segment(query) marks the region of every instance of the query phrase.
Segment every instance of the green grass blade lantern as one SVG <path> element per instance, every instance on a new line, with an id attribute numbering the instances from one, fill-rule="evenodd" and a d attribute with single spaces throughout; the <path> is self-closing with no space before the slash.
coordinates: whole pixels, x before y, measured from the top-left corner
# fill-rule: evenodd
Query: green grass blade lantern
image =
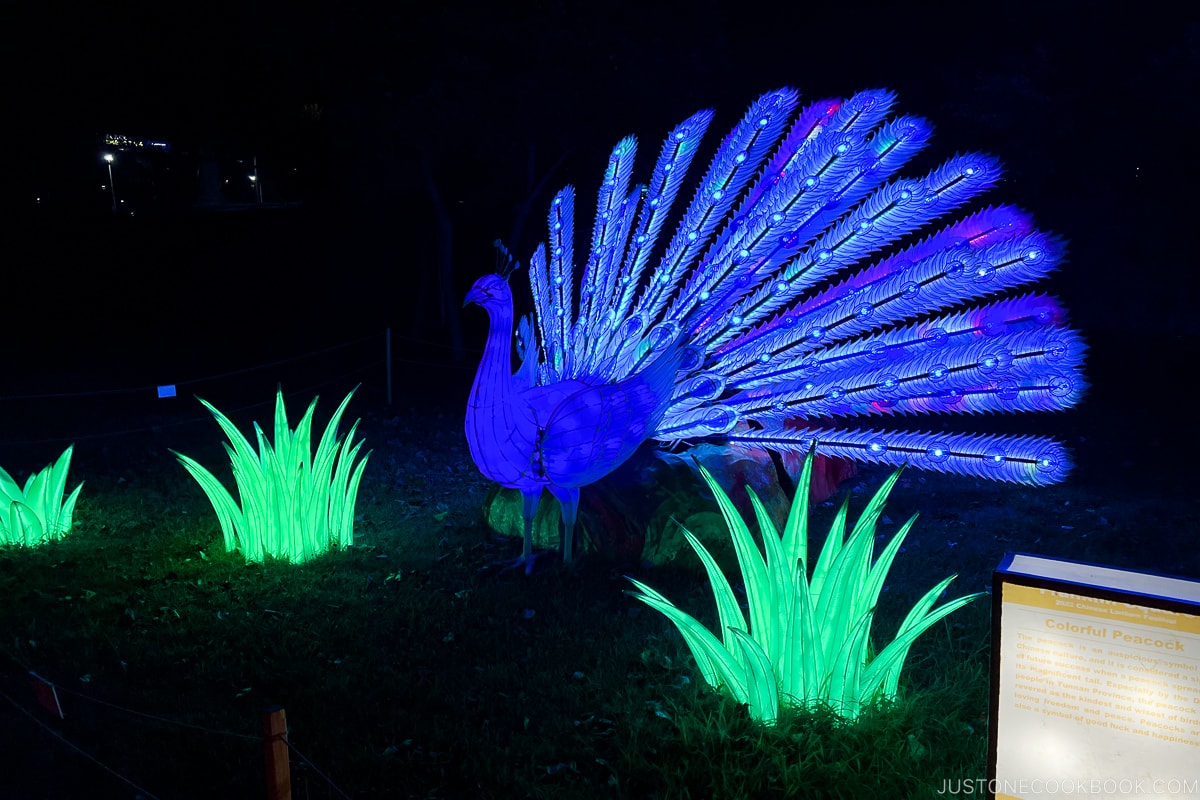
<path id="1" fill-rule="evenodd" d="M 847 503 L 842 504 L 810 576 L 807 541 L 808 500 L 813 458 L 811 451 L 806 460 L 782 537 L 758 497 L 747 487 L 763 541 L 762 552 L 728 496 L 704 467 L 699 468 L 715 497 L 731 534 L 748 601 L 748 620 L 731 586 L 706 548 L 689 530 L 682 530 L 707 571 L 717 605 L 719 637 L 646 584 L 630 578 L 637 590 L 628 593 L 667 616 L 675 624 L 692 653 L 705 682 L 748 706 L 752 718 L 769 725 L 777 721 L 781 704 L 800 707 L 823 702 L 844 718 L 855 719 L 868 704 L 897 696 L 900 669 L 914 640 L 932 625 L 983 593 L 966 596 L 932 608 L 955 576 L 948 577 L 929 590 L 912 609 L 889 644 L 873 656 L 870 639 L 874 614 L 886 575 L 916 517 L 907 520 L 872 564 L 876 524 L 900 470 L 884 482 L 846 537 Z"/>
<path id="2" fill-rule="evenodd" d="M 66 449 L 55 463 L 30 476 L 22 489 L 4 468 L 0 468 L 0 544 L 36 546 L 52 540 L 60 539 L 71 530 L 76 502 L 83 485 L 82 481 L 64 501 L 65 488 L 74 445 Z"/>
<path id="3" fill-rule="evenodd" d="M 354 392 L 349 393 L 331 417 L 313 457 L 310 442 L 312 419 L 317 402 L 315 397 L 294 432 L 289 429 L 282 392 L 277 392 L 274 447 L 258 424 L 254 423 L 257 451 L 227 417 L 206 401 L 199 400 L 212 414 L 230 441 L 224 445 L 231 458 L 233 475 L 241 502 L 240 506 L 215 476 L 191 457 L 172 451 L 201 486 L 217 512 L 227 551 L 240 550 L 248 561 L 261 562 L 267 555 L 300 564 L 332 548 L 352 545 L 354 512 L 358 488 L 370 453 L 354 463 L 363 442 L 352 444 L 359 421 L 355 422 L 342 443 L 337 440 L 337 426 Z"/>

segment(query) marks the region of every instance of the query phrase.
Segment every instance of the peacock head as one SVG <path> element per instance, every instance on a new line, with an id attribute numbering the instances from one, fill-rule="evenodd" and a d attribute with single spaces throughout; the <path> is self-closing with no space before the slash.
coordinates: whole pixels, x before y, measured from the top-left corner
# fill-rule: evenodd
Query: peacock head
<path id="1" fill-rule="evenodd" d="M 498 274 L 488 274 L 478 279 L 473 285 L 467 294 L 464 301 L 464 307 L 471 303 L 476 303 L 485 309 L 498 308 L 505 306 L 511 307 L 512 299 L 512 293 L 505 279 Z"/>

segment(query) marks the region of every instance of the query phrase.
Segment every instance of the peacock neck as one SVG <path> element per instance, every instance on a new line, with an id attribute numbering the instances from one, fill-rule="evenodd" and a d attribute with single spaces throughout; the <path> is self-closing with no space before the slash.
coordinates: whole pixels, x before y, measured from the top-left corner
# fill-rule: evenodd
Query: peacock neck
<path id="1" fill-rule="evenodd" d="M 514 324 L 511 302 L 500 306 L 490 305 L 485 308 L 489 319 L 489 329 L 483 353 L 475 377 L 471 392 L 471 404 L 474 408 L 489 407 L 506 402 L 514 392 L 512 384 L 512 343 Z"/>

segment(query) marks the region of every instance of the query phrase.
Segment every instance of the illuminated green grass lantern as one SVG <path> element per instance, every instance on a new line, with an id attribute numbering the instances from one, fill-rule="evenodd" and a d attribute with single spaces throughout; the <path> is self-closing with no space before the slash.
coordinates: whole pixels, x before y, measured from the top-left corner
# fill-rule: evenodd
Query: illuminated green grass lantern
<path id="1" fill-rule="evenodd" d="M 30 476 L 22 489 L 4 468 L 0 468 L 0 545 L 37 546 L 52 540 L 60 539 L 70 531 L 77 499 L 83 486 L 82 481 L 64 501 L 66 482 L 74 445 L 65 450 L 55 463 Z"/>
<path id="2" fill-rule="evenodd" d="M 637 590 L 629 593 L 667 616 L 675 624 L 693 654 L 704 681 L 748 706 L 751 717 L 768 725 L 776 723 L 781 705 L 797 707 L 823 702 L 844 718 L 855 719 L 869 703 L 896 697 L 900 672 L 912 642 L 933 624 L 982 594 L 964 596 L 933 609 L 934 604 L 955 576 L 948 577 L 929 590 L 908 613 L 891 643 L 872 656 L 870 637 L 874 613 L 889 567 L 916 518 L 908 519 L 872 564 L 876 524 L 900 470 L 885 481 L 846 537 L 847 503 L 843 503 L 809 578 L 807 543 L 808 496 L 814 455 L 809 452 L 782 537 L 758 497 L 747 487 L 764 543 L 765 559 L 730 499 L 703 466 L 699 469 L 715 496 L 732 537 L 748 601 L 749 624 L 727 579 L 703 544 L 687 529 L 683 532 L 705 566 L 717 602 L 720 637 L 647 585 L 631 578 Z"/>
<path id="3" fill-rule="evenodd" d="M 275 409 L 275 441 L 273 447 L 256 421 L 254 427 L 258 448 L 257 452 L 227 417 L 203 399 L 199 400 L 212 413 L 230 441 L 225 443 L 241 502 L 240 506 L 212 473 L 188 456 L 172 451 L 202 487 L 218 515 L 227 551 L 240 550 L 248 561 L 261 562 L 267 555 L 300 564 L 332 548 L 352 545 L 356 496 L 369 454 L 354 463 L 363 442 L 352 444 L 358 424 L 357 420 L 341 443 L 335 432 L 354 391 L 345 397 L 328 423 L 314 457 L 311 452 L 310 434 L 317 398 L 313 400 L 294 432 L 289 429 L 283 397 L 279 390 Z"/>

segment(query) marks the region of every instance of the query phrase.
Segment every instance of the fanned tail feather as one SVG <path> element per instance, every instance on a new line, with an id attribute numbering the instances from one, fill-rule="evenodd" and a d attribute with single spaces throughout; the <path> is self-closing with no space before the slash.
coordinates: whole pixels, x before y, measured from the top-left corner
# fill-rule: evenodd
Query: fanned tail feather
<path id="1" fill-rule="evenodd" d="M 607 301 L 594 309 L 590 318 L 589 369 L 599 370 L 601 363 L 607 365 L 611 379 L 620 379 L 628 376 L 628 370 L 613 369 L 626 344 L 636 340 L 648 326 L 639 324 L 637 330 L 631 332 L 629 322 L 641 323 L 641 317 L 630 315 L 630 309 L 648 261 L 704 134 L 713 116 L 710 110 L 698 112 L 675 128 L 664 143 L 654 169 L 650 185 L 645 188 L 636 229 L 626 245 L 626 254 L 617 278 L 609 284 Z"/>
<path id="2" fill-rule="evenodd" d="M 724 441 L 731 447 L 805 451 L 815 443 L 818 453 L 1033 484 L 1059 481 L 1071 465 L 1064 447 L 1052 439 L 871 430 L 827 426 L 834 419 L 891 414 L 1050 411 L 1071 407 L 1082 397 L 1084 344 L 1055 300 L 1043 294 L 1010 295 L 1055 270 L 1066 255 L 1062 241 L 1036 229 L 1027 214 L 1009 206 L 990 207 L 943 222 L 994 185 L 1002 171 L 996 159 L 975 153 L 954 156 L 919 179 L 894 177 L 930 139 L 932 126 L 916 116 L 889 119 L 895 98 L 885 89 L 814 103 L 796 113 L 797 93 L 786 88 L 761 96 L 723 139 L 653 269 L 649 265 L 713 113 L 701 110 L 677 126 L 663 143 L 647 186 L 633 185 L 636 139 L 627 136 L 613 149 L 599 194 L 588 259 L 579 277 L 577 306 L 571 238 L 575 190 L 564 188 L 551 203 L 549 245 L 539 247 L 529 265 L 540 347 L 539 385 L 575 379 L 592 384 L 628 380 L 679 348 L 679 363 L 669 402 L 650 436 L 663 442 Z"/>
<path id="3" fill-rule="evenodd" d="M 811 348 L 803 355 L 789 359 L 775 358 L 772 350 L 751 354 L 755 357 L 723 361 L 724 374 L 733 388 L 746 389 L 814 376 L 824 371 L 853 370 L 865 365 L 887 363 L 907 358 L 912 352 L 941 347 L 948 343 L 956 347 L 961 341 L 1041 329 L 1064 329 L 1065 314 L 1053 298 L 1042 295 L 1029 295 L 1000 301 L 990 305 L 924 321 L 818 350 Z M 771 342 L 752 342 L 760 348 L 769 346 Z"/>
<path id="4" fill-rule="evenodd" d="M 637 196 L 630 194 L 629 187 L 637 149 L 636 139 L 629 135 L 613 149 L 599 194 L 590 251 L 580 287 L 579 314 L 572 330 L 572 349 L 577 355 L 577 368 L 572 376 L 586 373 L 592 351 L 588 343 L 599 333 L 597 322 L 603 319 L 602 309 L 608 304 L 612 288 L 617 282 L 617 275 L 637 206 Z"/>
<path id="5" fill-rule="evenodd" d="M 638 311 L 652 320 L 670 300 L 677 281 L 685 278 L 694 261 L 709 243 L 709 239 L 725 220 L 725 216 L 749 181 L 753 179 L 763 158 L 771 150 L 788 121 L 798 99 L 795 90 L 785 89 L 759 97 L 735 128 L 726 137 L 699 185 L 694 198 L 680 223 L 659 267 L 655 270 L 645 294 L 638 304 Z"/>
<path id="6" fill-rule="evenodd" d="M 753 447 L 806 453 L 814 447 L 822 455 L 896 466 L 907 464 L 915 468 L 1031 485 L 1045 485 L 1060 482 L 1073 466 L 1065 446 L 1053 439 L 1033 436 L 972 435 L 938 432 L 920 432 L 853 429 L 792 429 L 773 426 L 759 431 L 734 432 L 727 435 L 726 441 Z"/>

